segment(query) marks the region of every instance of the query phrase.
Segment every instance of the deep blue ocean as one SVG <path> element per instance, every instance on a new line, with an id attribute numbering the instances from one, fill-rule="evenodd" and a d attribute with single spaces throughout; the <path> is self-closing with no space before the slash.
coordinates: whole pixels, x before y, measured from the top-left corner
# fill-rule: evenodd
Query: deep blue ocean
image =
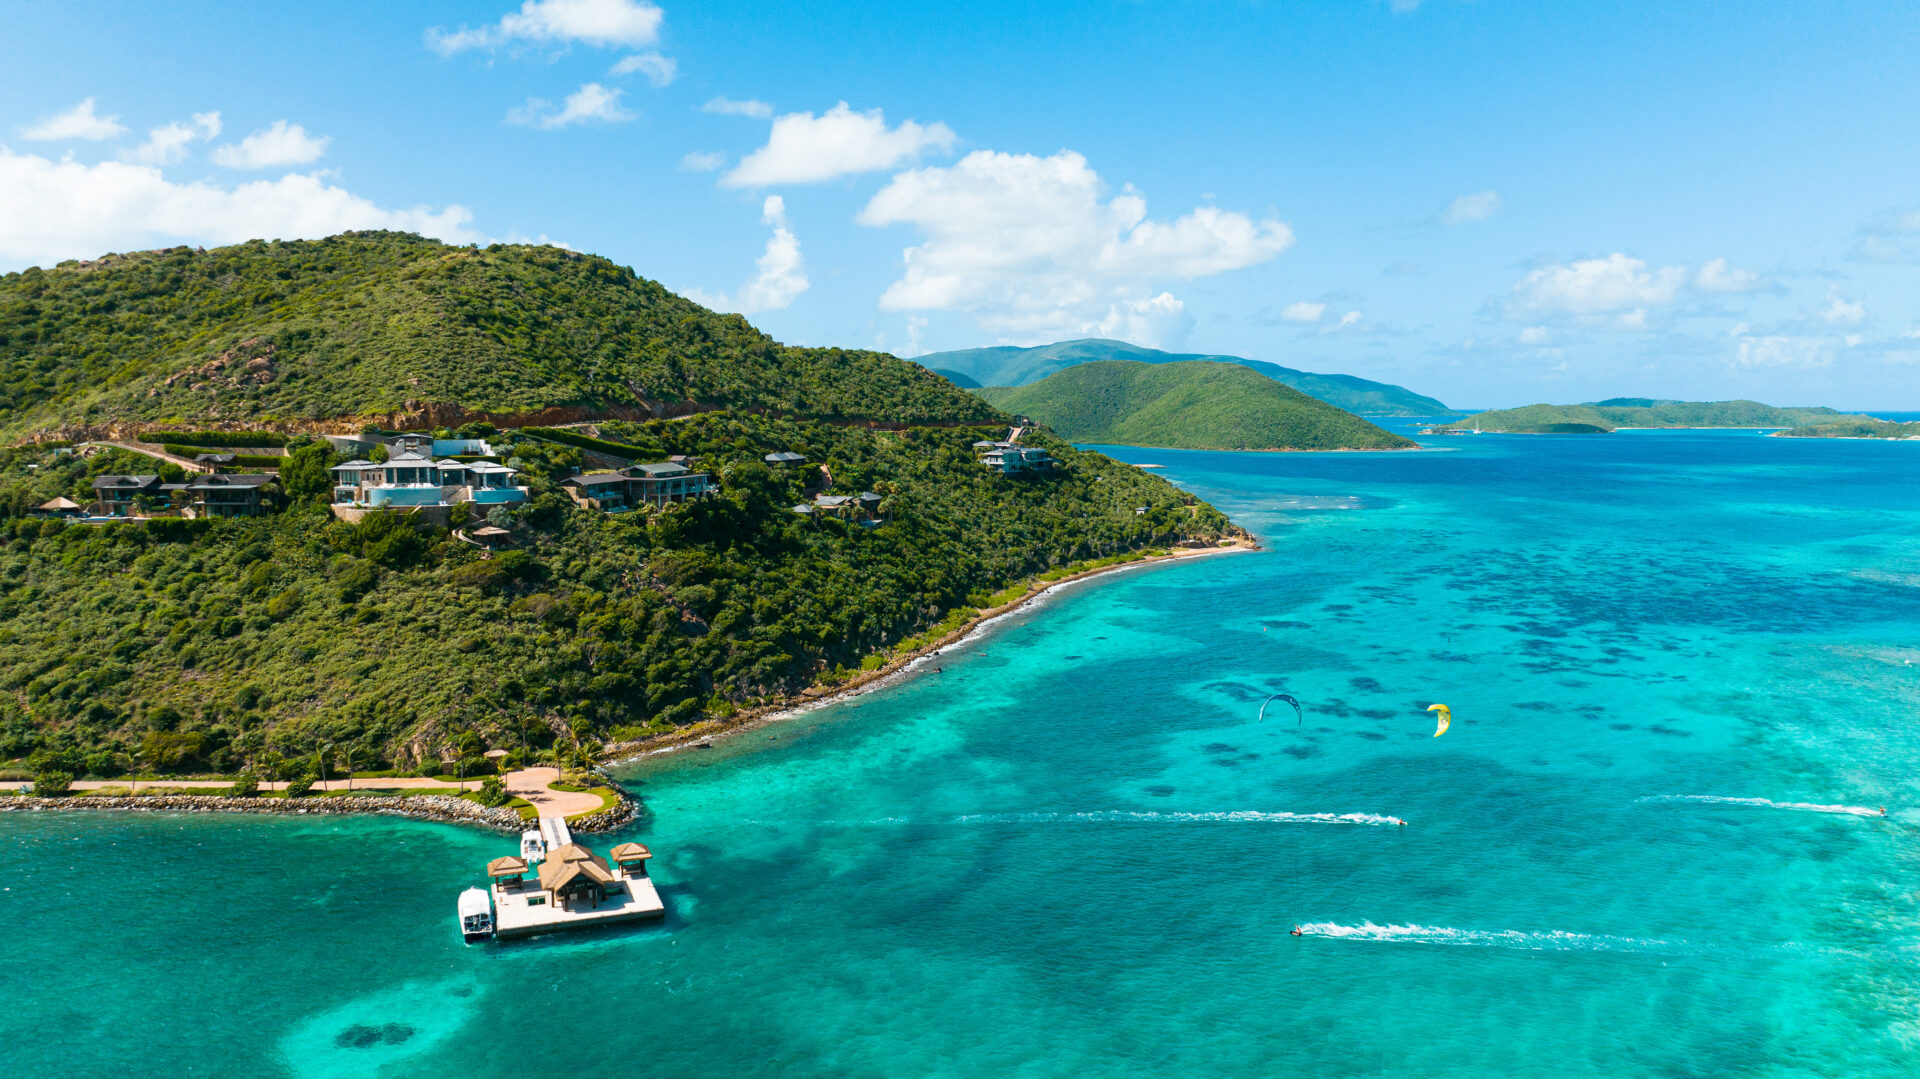
<path id="1" fill-rule="evenodd" d="M 1241 455 L 1112 448 L 1217 504 L 1261 537 L 1267 550 L 1129 571 L 1070 588 L 934 661 L 942 670 L 690 753 L 623 768 L 650 811 L 628 834 L 651 845 L 672 916 L 664 926 L 492 947 L 464 947 L 454 931 L 454 896 L 512 844 L 499 837 L 406 821 L 87 814 L 0 817 L 0 970 L 16 986 L 0 1019 L 5 1058 L 19 1074 L 504 1077 L 536 1072 L 651 1076 L 1226 1077 L 1902 1077 L 1920 1076 L 1920 445 L 1766 438 L 1751 432 L 1645 432 L 1588 437 L 1487 436 L 1428 439 L 1429 452 Z M 1287 708 L 1256 718 L 1265 695 L 1284 688 L 1306 706 L 1302 721 Z M 1435 739 L 1431 702 L 1452 707 L 1452 729 Z"/>

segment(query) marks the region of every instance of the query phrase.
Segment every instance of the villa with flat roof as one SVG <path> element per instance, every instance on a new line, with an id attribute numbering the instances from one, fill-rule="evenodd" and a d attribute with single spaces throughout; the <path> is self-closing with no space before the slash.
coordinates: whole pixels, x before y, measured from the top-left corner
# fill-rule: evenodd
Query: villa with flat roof
<path id="1" fill-rule="evenodd" d="M 979 459 L 980 463 L 1004 475 L 1051 470 L 1056 463 L 1046 450 L 1035 447 L 1024 447 L 1011 442 L 996 442 L 982 441 L 972 444 L 976 450 L 983 451 Z"/>
<path id="2" fill-rule="evenodd" d="M 527 498 L 527 487 L 512 485 L 518 470 L 492 462 L 461 462 L 447 458 L 435 460 L 428 451 L 428 439 L 398 439 L 386 462 L 349 461 L 333 468 L 335 507 L 391 509 L 473 503 L 486 505 L 519 503 Z"/>
<path id="3" fill-rule="evenodd" d="M 259 516 L 271 508 L 267 496 L 278 493 L 277 476 L 270 474 L 214 474 L 192 475 L 186 483 L 162 485 L 162 489 L 171 495 L 185 517 L 218 517 Z"/>
<path id="4" fill-rule="evenodd" d="M 680 462 L 636 463 L 618 471 L 575 475 L 561 481 L 561 485 L 578 505 L 610 512 L 619 512 L 644 506 L 659 509 L 709 495 L 717 491 L 710 474 L 693 471 Z"/>

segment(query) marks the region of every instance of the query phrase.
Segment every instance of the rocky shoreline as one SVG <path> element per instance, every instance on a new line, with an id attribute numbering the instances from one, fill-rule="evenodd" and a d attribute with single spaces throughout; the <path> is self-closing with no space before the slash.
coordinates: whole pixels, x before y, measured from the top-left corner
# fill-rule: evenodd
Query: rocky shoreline
<path id="1" fill-rule="evenodd" d="M 512 809 L 488 807 L 449 795 L 316 797 L 295 799 L 273 798 L 239 798 L 223 795 L 158 794 L 154 795 L 108 796 L 72 795 L 48 798 L 25 795 L 0 796 L 0 812 L 126 811 L 137 812 L 178 812 L 306 815 L 384 814 L 434 822 L 476 826 L 517 835 L 531 825 Z M 638 802 L 617 786 L 620 801 L 616 806 L 571 823 L 570 831 L 587 834 L 609 831 L 626 824 L 638 816 Z"/>

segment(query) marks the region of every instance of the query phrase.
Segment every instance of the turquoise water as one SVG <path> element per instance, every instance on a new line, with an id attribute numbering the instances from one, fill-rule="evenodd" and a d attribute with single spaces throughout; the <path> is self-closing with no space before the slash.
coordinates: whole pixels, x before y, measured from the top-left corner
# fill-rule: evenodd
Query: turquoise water
<path id="1" fill-rule="evenodd" d="M 1071 589 L 935 661 L 943 671 L 628 773 L 652 811 L 630 834 L 651 844 L 672 915 L 666 926 L 486 948 L 464 948 L 453 931 L 453 896 L 505 842 L 448 827 L 384 820 L 15 815 L 0 819 L 0 966 L 17 985 L 0 1036 L 19 1071 L 175 1075 L 514 1075 L 564 1059 L 570 1071 L 671 1076 L 1904 1076 L 1920 1072 L 1920 446 L 1765 439 L 1749 433 L 1635 432 L 1595 438 L 1453 437 L 1420 454 L 1232 455 L 1117 449 L 1215 502 L 1264 538 L 1268 551 L 1137 570 Z M 1260 699 L 1283 686 L 1308 710 L 1255 721 Z M 1432 701 L 1453 707 L 1452 731 L 1433 739 Z"/>

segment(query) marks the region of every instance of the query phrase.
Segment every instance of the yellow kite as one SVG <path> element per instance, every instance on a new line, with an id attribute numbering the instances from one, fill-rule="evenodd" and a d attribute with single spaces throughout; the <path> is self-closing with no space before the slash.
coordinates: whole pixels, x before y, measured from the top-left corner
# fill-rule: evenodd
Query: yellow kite
<path id="1" fill-rule="evenodd" d="M 1437 738 L 1448 730 L 1451 718 L 1450 708 L 1444 704 L 1437 703 L 1429 706 L 1428 711 L 1438 712 L 1438 726 L 1433 736 Z"/>

